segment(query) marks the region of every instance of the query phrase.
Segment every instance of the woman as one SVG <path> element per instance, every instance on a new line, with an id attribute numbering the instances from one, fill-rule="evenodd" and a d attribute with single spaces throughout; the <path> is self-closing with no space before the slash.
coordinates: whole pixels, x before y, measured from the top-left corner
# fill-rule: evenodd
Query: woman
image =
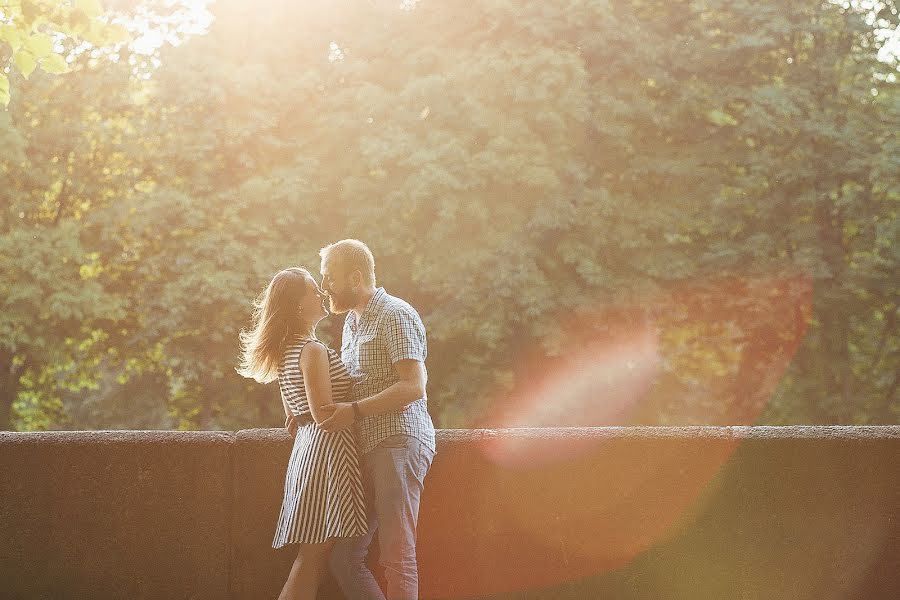
<path id="1" fill-rule="evenodd" d="M 284 497 L 273 543 L 274 548 L 297 542 L 299 551 L 278 600 L 314 599 L 331 550 L 337 538 L 364 535 L 367 529 L 357 447 L 351 429 L 330 433 L 318 429 L 324 406 L 346 400 L 352 380 L 337 354 L 316 339 L 316 325 L 328 314 L 323 293 L 307 270 L 295 267 L 278 272 L 255 304 L 251 329 L 241 332 L 242 360 L 238 373 L 264 383 L 278 380 L 286 416 L 285 426 L 295 437 L 284 486 Z"/>

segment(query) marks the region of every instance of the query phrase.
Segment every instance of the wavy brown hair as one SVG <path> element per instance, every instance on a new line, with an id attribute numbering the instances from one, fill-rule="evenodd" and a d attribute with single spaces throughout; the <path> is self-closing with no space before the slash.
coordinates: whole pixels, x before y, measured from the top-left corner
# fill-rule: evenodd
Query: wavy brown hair
<path id="1" fill-rule="evenodd" d="M 305 277 L 310 274 L 306 269 L 299 267 L 290 267 L 277 273 L 265 289 L 255 300 L 250 329 L 242 329 L 240 333 L 241 351 L 241 365 L 235 370 L 244 377 L 252 378 L 261 383 L 269 383 L 277 378 L 278 370 L 288 338 L 293 334 L 300 332 L 301 323 L 299 315 L 300 301 L 308 291 Z"/>

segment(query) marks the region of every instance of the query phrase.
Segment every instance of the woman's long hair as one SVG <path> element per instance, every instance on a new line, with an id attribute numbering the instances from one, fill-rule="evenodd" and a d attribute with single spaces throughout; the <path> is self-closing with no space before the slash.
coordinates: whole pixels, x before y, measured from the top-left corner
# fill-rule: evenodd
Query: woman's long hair
<path id="1" fill-rule="evenodd" d="M 278 369 L 289 337 L 293 334 L 300 333 L 301 322 L 299 314 L 300 301 L 307 292 L 306 276 L 310 274 L 305 268 L 291 267 L 278 272 L 254 303 L 250 330 L 242 329 L 240 333 L 241 351 L 241 365 L 235 370 L 243 376 L 254 379 L 261 383 L 268 383 L 277 379 Z"/>

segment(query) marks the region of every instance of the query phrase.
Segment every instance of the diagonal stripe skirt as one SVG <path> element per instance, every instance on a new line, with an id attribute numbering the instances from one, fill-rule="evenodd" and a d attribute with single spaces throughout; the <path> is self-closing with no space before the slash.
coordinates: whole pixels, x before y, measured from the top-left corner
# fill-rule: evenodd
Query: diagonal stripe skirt
<path id="1" fill-rule="evenodd" d="M 298 428 L 287 470 L 284 489 L 284 496 L 272 548 L 279 548 L 292 543 L 320 543 L 330 538 L 362 535 L 367 532 L 365 504 L 357 446 L 352 429 L 331 433 L 320 430 L 315 423 L 309 423 Z"/>

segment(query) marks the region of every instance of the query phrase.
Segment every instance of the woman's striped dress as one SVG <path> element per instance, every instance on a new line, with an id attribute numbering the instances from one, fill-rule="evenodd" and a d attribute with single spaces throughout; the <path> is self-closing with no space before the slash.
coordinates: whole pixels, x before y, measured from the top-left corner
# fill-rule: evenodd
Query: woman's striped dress
<path id="1" fill-rule="evenodd" d="M 367 530 L 364 497 L 357 446 L 352 427 L 332 434 L 321 430 L 311 421 L 299 427 L 287 469 L 282 506 L 272 547 L 278 548 L 291 543 L 318 543 L 333 537 L 347 537 L 365 534 Z M 300 354 L 305 344 L 318 341 L 297 337 L 289 342 L 278 372 L 278 380 L 282 396 L 295 416 L 309 416 L 310 412 L 299 362 Z M 328 349 L 333 402 L 341 402 L 347 399 L 352 381 L 346 369 L 335 351 Z"/>

